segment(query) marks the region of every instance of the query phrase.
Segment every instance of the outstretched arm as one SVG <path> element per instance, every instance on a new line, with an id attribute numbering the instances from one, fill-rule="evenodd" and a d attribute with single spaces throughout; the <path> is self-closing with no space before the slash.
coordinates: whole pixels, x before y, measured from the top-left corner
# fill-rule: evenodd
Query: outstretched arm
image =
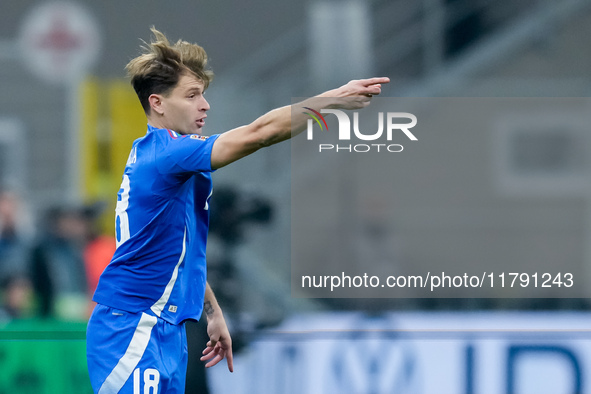
<path id="1" fill-rule="evenodd" d="M 208 361 L 206 367 L 211 367 L 217 364 L 226 357 L 228 368 L 233 373 L 232 342 L 224 317 L 209 283 L 207 282 L 204 300 L 204 310 L 207 320 L 207 332 L 210 339 L 207 343 L 206 347 L 203 351 L 202 361 Z"/>
<path id="2" fill-rule="evenodd" d="M 354 80 L 336 89 L 331 90 L 296 104 L 279 108 L 271 111 L 260 117 L 250 124 L 231 130 L 220 135 L 212 147 L 211 159 L 212 169 L 217 169 L 255 152 L 259 149 L 288 139 L 300 133 L 305 129 L 308 117 L 303 114 L 305 106 L 318 111 L 324 108 L 347 109 L 360 109 L 370 105 L 371 96 L 381 94 L 381 84 L 389 83 L 389 78 L 371 78 L 360 80 Z"/>

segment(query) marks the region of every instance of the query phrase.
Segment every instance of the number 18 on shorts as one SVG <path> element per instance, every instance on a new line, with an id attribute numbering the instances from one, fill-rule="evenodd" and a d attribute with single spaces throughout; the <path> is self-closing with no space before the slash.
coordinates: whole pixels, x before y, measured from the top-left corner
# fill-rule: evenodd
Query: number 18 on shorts
<path id="1" fill-rule="evenodd" d="M 90 380 L 95 393 L 106 394 L 122 393 L 127 394 L 140 394 L 185 393 L 185 376 L 187 361 L 187 344 L 184 324 L 173 325 L 153 315 L 149 312 L 131 313 L 98 304 L 93 312 L 87 328 L 87 357 Z"/>

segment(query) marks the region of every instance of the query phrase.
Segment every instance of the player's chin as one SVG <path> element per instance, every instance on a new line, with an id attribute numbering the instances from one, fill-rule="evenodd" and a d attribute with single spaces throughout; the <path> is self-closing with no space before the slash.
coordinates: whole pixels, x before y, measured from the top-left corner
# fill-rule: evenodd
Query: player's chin
<path id="1" fill-rule="evenodd" d="M 202 128 L 192 127 L 186 131 L 189 131 L 185 134 L 190 135 L 201 135 L 202 133 Z"/>
<path id="2" fill-rule="evenodd" d="M 201 125 L 197 124 L 193 129 L 192 134 L 197 134 L 201 135 L 203 131 L 204 125 Z"/>

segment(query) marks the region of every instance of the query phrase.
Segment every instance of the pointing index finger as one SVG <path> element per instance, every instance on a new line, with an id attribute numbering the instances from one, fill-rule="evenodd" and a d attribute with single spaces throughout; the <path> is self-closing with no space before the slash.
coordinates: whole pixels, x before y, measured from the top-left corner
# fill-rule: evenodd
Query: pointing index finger
<path id="1" fill-rule="evenodd" d="M 376 78 L 371 78 L 362 80 L 363 85 L 366 86 L 374 85 L 379 84 L 385 84 L 390 82 L 390 79 L 387 77 L 374 77 Z"/>
<path id="2" fill-rule="evenodd" d="M 232 372 L 234 371 L 233 366 L 233 358 L 232 351 L 233 350 L 229 349 L 226 355 L 228 368 L 230 372 Z"/>

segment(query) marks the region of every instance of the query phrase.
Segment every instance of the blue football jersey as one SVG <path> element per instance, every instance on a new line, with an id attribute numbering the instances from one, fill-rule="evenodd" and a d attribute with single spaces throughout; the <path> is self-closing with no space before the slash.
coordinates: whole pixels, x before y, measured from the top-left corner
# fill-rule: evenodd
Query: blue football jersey
<path id="1" fill-rule="evenodd" d="M 198 320 L 202 312 L 206 282 L 206 243 L 209 224 L 209 200 L 213 191 L 211 177 L 211 152 L 213 144 L 219 135 L 208 137 L 197 135 L 182 135 L 166 129 L 158 129 L 148 125 L 147 134 L 134 142 L 125 169 L 116 207 L 116 228 L 117 248 L 112 260 L 101 276 L 93 300 L 100 304 L 131 312 L 151 311 L 157 316 L 173 324 L 178 324 L 187 319 Z"/>

